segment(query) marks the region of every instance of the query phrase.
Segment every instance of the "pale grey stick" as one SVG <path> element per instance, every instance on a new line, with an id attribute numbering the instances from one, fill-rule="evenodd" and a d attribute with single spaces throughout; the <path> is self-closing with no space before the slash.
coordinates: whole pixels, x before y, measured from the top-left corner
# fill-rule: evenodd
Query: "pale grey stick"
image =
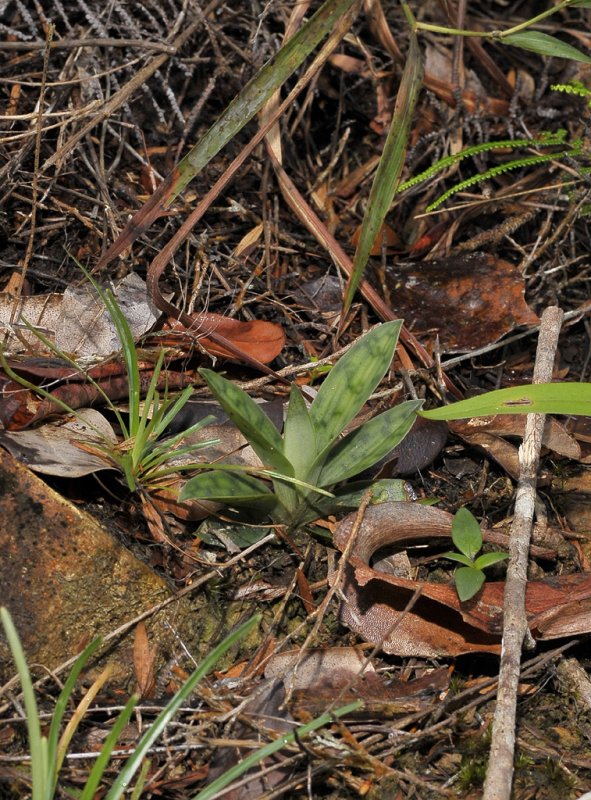
<path id="1" fill-rule="evenodd" d="M 536 492 L 536 482 L 543 429 L 545 420 L 545 414 L 528 414 L 526 423 L 523 442 L 519 450 L 520 470 L 510 542 L 510 558 L 505 586 L 502 647 L 497 697 L 488 769 L 484 787 L 483 800 L 510 800 L 513 773 L 516 709 L 522 647 L 527 636 L 531 640 L 525 610 L 525 596 L 527 581 L 527 567 Z M 533 379 L 533 383 L 547 383 L 551 381 L 556 350 L 563 317 L 562 309 L 549 306 L 542 315 Z"/>

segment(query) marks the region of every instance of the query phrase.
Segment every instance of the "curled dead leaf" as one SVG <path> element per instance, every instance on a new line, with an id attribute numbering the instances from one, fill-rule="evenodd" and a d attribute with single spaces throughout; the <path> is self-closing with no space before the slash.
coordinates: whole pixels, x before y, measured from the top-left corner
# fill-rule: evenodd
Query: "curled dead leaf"
<path id="1" fill-rule="evenodd" d="M 345 568 L 342 588 L 344 599 L 341 608 L 341 621 L 365 640 L 380 645 L 385 652 L 402 656 L 440 657 L 472 652 L 500 652 L 504 582 L 487 582 L 476 596 L 468 602 L 460 603 L 454 585 L 422 582 L 397 577 L 374 569 L 371 565 L 374 554 L 386 547 L 403 546 L 412 542 L 438 542 L 449 548 L 452 516 L 441 510 L 408 502 L 374 505 L 367 509 Z M 588 632 L 591 628 L 591 574 L 560 575 L 527 585 L 526 610 L 532 635 L 541 640 Z M 344 552 L 352 534 L 355 518 L 352 513 L 339 524 L 334 536 L 335 545 Z M 412 608 L 408 609 L 409 600 L 418 589 L 421 593 Z M 491 531 L 483 531 L 484 540 L 490 540 Z M 337 573 L 332 572 L 331 583 L 335 582 Z"/>

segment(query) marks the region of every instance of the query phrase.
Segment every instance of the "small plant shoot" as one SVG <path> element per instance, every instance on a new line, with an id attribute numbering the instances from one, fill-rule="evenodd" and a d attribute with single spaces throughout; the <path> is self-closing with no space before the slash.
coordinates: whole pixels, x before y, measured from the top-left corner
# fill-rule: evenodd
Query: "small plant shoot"
<path id="1" fill-rule="evenodd" d="M 272 479 L 272 487 L 257 478 L 240 476 L 228 465 L 218 464 L 218 469 L 206 471 L 190 479 L 182 490 L 180 498 L 218 501 L 234 507 L 247 506 L 264 511 L 275 522 L 295 527 L 337 510 L 356 507 L 360 497 L 359 487 L 343 489 L 334 496 L 331 492 L 335 486 L 369 468 L 394 448 L 408 432 L 423 401 L 407 401 L 391 408 L 342 436 L 389 369 L 395 350 L 402 321 L 394 321 L 376 327 L 358 340 L 330 371 L 309 408 L 297 385 L 291 388 L 284 430 L 282 435 L 256 403 L 244 392 L 229 381 L 208 369 L 200 370 L 214 396 L 257 454 Z M 390 487 L 378 486 L 380 492 L 387 488 L 401 500 L 406 499 L 402 481 L 389 481 Z"/>
<path id="2" fill-rule="evenodd" d="M 476 595 L 481 588 L 485 580 L 484 569 L 507 558 L 508 554 L 500 552 L 492 552 L 476 557 L 483 545 L 482 533 L 477 520 L 467 508 L 460 508 L 454 516 L 452 524 L 452 539 L 454 544 L 459 552 L 447 552 L 441 555 L 445 558 L 457 562 L 463 566 L 456 569 L 454 576 L 457 591 L 460 601 L 464 602 Z"/>

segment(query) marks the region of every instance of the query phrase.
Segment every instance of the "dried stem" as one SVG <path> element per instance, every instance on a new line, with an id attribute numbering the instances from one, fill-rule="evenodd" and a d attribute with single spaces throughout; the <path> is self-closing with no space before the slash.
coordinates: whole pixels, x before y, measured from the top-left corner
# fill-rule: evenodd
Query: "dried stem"
<path id="1" fill-rule="evenodd" d="M 528 556 L 533 521 L 537 474 L 545 414 L 529 414 L 527 418 L 523 442 L 519 450 L 520 474 L 516 495 L 514 519 L 511 531 L 510 558 L 505 588 L 502 649 L 497 699 L 488 769 L 484 789 L 483 800 L 509 800 L 511 795 L 514 755 L 516 710 L 522 648 L 526 638 L 530 637 L 525 608 Z M 533 383 L 547 383 L 551 381 L 556 350 L 564 313 L 558 307 L 548 307 L 542 316 L 534 373 Z"/>

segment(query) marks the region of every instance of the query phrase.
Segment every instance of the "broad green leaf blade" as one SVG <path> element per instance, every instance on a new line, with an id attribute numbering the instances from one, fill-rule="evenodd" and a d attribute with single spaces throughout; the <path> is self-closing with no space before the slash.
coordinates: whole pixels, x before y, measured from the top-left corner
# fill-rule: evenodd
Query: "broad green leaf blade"
<path id="1" fill-rule="evenodd" d="M 414 423 L 416 410 L 421 407 L 422 401 L 413 400 L 398 405 L 378 415 L 356 429 L 334 444 L 325 457 L 321 456 L 323 463 L 318 480 L 319 486 L 331 486 L 362 472 L 372 466 L 389 453 L 406 435 Z"/>
<path id="2" fill-rule="evenodd" d="M 476 595 L 481 588 L 485 580 L 485 576 L 483 572 L 473 567 L 461 567 L 455 571 L 455 579 L 456 587 L 460 601 L 464 602 Z"/>
<path id="3" fill-rule="evenodd" d="M 321 452 L 338 437 L 346 426 L 357 414 L 388 370 L 394 354 L 402 321 L 396 320 L 376 327 L 360 338 L 355 344 L 337 363 L 330 372 L 320 388 L 309 410 L 310 417 L 315 430 L 317 451 Z"/>
<path id="4" fill-rule="evenodd" d="M 467 508 L 460 508 L 453 517 L 452 526 L 452 539 L 457 549 L 471 560 L 473 560 L 482 547 L 483 540 L 481 530 L 477 520 Z"/>
<path id="5" fill-rule="evenodd" d="M 510 556 L 506 553 L 496 552 L 492 552 L 481 555 L 474 561 L 474 567 L 480 570 L 482 570 L 492 565 L 507 559 Z"/>
<path id="6" fill-rule="evenodd" d="M 316 483 L 317 474 L 309 472 L 316 456 L 316 436 L 305 400 L 296 384 L 292 384 L 284 427 L 283 442 L 283 453 L 293 468 L 293 473 L 296 478 Z M 302 501 L 306 494 L 295 487 L 280 481 L 275 481 L 274 486 L 278 498 L 281 503 L 289 512 L 293 512 Z"/>
<path id="7" fill-rule="evenodd" d="M 327 0 L 318 10 L 286 44 L 261 69 L 244 87 L 240 93 L 227 107 L 214 124 L 177 166 L 173 188 L 166 200 L 168 206 L 174 199 L 203 168 L 254 116 L 301 64 L 304 60 L 329 33 L 342 15 L 348 11 L 357 0 Z"/>
<path id="8" fill-rule="evenodd" d="M 442 553 L 440 557 L 444 558 L 460 563 L 465 566 L 472 567 L 474 566 L 474 561 L 468 557 L 460 553 L 450 551 L 448 552 Z"/>
<path id="9" fill-rule="evenodd" d="M 225 772 L 194 796 L 191 800 L 210 800 L 219 796 L 223 789 L 261 761 L 296 740 L 296 734 L 298 741 L 309 733 L 331 723 L 333 719 L 337 719 L 359 709 L 363 704 L 358 700 L 327 713 L 326 713 L 288 733 L 282 735 L 277 739 L 260 748 L 244 758 L 237 764 Z"/>
<path id="10" fill-rule="evenodd" d="M 541 55 L 564 58 L 586 63 L 591 63 L 591 58 L 572 46 L 550 35 L 537 31 L 528 31 L 526 30 L 506 36 L 502 36 L 498 39 L 504 44 L 520 47 L 522 49 L 534 52 Z"/>
<path id="11" fill-rule="evenodd" d="M 591 416 L 591 383 L 551 383 L 549 384 L 530 384 L 497 390 L 449 405 L 441 408 L 418 412 L 421 417 L 438 420 L 452 420 L 501 414 L 521 414 L 534 413 Z"/>
<path id="12" fill-rule="evenodd" d="M 251 505 L 267 501 L 274 500 L 273 495 L 264 483 L 247 474 L 239 472 L 228 472 L 221 469 L 201 473 L 188 481 L 181 490 L 179 497 L 180 501 L 193 499 L 214 501 L 230 505 Z"/>
<path id="13" fill-rule="evenodd" d="M 118 775 L 115 782 L 106 796 L 106 800 L 117 800 L 126 792 L 130 782 L 144 758 L 154 743 L 158 739 L 184 702 L 190 697 L 195 687 L 204 676 L 213 668 L 223 655 L 249 633 L 254 627 L 260 623 L 261 615 L 256 615 L 244 623 L 217 645 L 201 663 L 161 712 L 146 732 Z"/>
<path id="14" fill-rule="evenodd" d="M 316 435 L 305 400 L 296 384 L 292 384 L 285 422 L 283 438 L 283 451 L 285 456 L 294 468 L 294 475 L 303 480 L 307 479 L 309 469 L 315 458 L 316 452 Z"/>
<path id="15" fill-rule="evenodd" d="M 347 312 L 360 282 L 374 244 L 396 192 L 404 163 L 410 127 L 422 82 L 423 68 L 421 55 L 416 35 L 411 31 L 409 51 L 397 96 L 390 128 L 370 192 L 354 260 L 353 268 L 346 291 L 343 313 Z"/>
<path id="16" fill-rule="evenodd" d="M 269 466 L 286 475 L 293 475 L 293 468 L 283 454 L 283 441 L 281 435 L 268 417 L 248 395 L 230 381 L 208 369 L 203 368 L 198 371 L 206 381 L 214 396 L 231 419 L 248 441 L 265 466 Z"/>

